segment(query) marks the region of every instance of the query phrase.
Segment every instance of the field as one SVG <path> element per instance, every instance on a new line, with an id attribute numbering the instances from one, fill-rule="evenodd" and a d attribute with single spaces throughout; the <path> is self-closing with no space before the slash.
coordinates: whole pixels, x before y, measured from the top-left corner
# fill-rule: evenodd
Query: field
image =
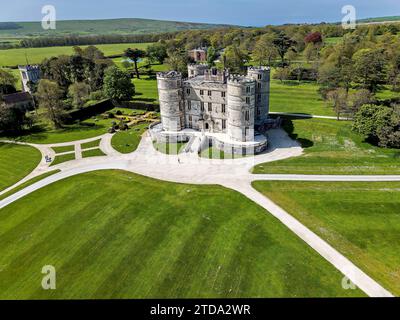
<path id="1" fill-rule="evenodd" d="M 30 173 L 40 162 L 41 158 L 41 153 L 36 149 L 32 147 L 28 146 L 19 145 L 11 144 L 6 144 L 0 143 L 0 191 L 4 190 L 20 180 Z"/>
<path id="2" fill-rule="evenodd" d="M 388 149 L 375 147 L 363 141 L 361 136 L 351 131 L 351 122 L 322 119 L 290 119 L 285 121 L 284 127 L 293 139 L 300 141 L 305 149 L 305 154 L 299 157 L 258 165 L 254 169 L 254 173 L 310 174 L 400 174 L 400 151 L 395 149 Z"/>
<path id="3" fill-rule="evenodd" d="M 145 34 L 165 32 L 171 32 L 192 29 L 207 29 L 220 27 L 224 25 L 197 23 L 158 20 L 131 18 L 125 19 L 114 19 L 92 20 L 64 20 L 57 21 L 57 30 L 44 30 L 41 26 L 41 22 L 18 22 L 14 23 L 14 27 L 19 27 L 16 29 L 10 29 L 0 30 L 0 36 L 4 37 L 47 36 L 63 36 L 71 34 L 76 35 L 92 35 L 115 34 Z"/>
<path id="4" fill-rule="evenodd" d="M 395 295 L 400 295 L 400 230 L 400 182 L 370 182 L 366 183 L 356 182 L 349 183 L 339 182 L 263 182 L 254 182 L 256 188 L 332 245 L 369 275 L 376 280 Z"/>
<path id="5" fill-rule="evenodd" d="M 99 171 L 74 177 L 61 181 L 37 191 L 0 211 L 0 266 L 0 299 L 158 298 L 191 297 L 292 297 L 363 296 L 359 290 L 345 290 L 341 288 L 342 275 L 327 262 L 270 215 L 242 195 L 218 186 L 198 186 L 163 182 L 120 171 Z M 44 265 L 54 265 L 57 273 L 57 290 L 42 291 L 40 284 L 42 277 L 41 270 Z"/>
<path id="6" fill-rule="evenodd" d="M 112 147 L 117 151 L 124 154 L 130 153 L 135 151 L 140 143 L 141 137 L 144 132 L 148 128 L 148 124 L 140 124 L 126 131 L 121 131 L 116 133 L 112 138 Z"/>
<path id="7" fill-rule="evenodd" d="M 73 53 L 73 46 L 61 46 L 59 47 L 31 48 L 23 49 L 12 49 L 0 50 L 0 66 L 12 66 L 23 65 L 27 63 L 27 60 L 31 64 L 39 63 L 45 58 L 49 58 L 54 56 L 65 55 L 69 55 Z M 98 48 L 107 56 L 113 55 L 122 54 L 124 50 L 130 47 L 135 48 L 146 49 L 149 43 L 128 43 L 124 44 L 116 44 L 94 45 Z M 81 46 L 83 48 L 87 46 Z"/>

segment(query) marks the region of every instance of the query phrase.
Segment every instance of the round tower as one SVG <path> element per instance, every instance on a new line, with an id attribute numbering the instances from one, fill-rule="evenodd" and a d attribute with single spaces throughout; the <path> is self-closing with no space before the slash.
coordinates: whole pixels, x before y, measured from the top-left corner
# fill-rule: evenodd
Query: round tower
<path id="1" fill-rule="evenodd" d="M 257 126 L 261 126 L 265 123 L 268 118 L 269 112 L 269 107 L 270 85 L 270 68 L 266 67 L 248 67 L 248 76 L 256 81 L 255 102 L 256 100 L 255 107 L 255 122 Z"/>
<path id="2" fill-rule="evenodd" d="M 157 73 L 157 80 L 159 97 L 161 118 L 163 130 L 168 131 L 181 131 L 184 127 L 184 108 L 182 86 L 182 74 L 171 70 L 170 72 L 165 72 Z"/>
<path id="3" fill-rule="evenodd" d="M 254 130 L 255 92 L 256 82 L 252 79 L 241 76 L 236 76 L 234 75 L 229 77 L 227 82 L 228 118 L 227 132 L 232 140 L 241 142 L 252 141 L 254 140 Z"/>
<path id="4" fill-rule="evenodd" d="M 205 64 L 188 64 L 188 72 L 189 78 L 192 78 L 200 75 L 204 75 L 206 70 L 208 69 L 208 66 Z"/>

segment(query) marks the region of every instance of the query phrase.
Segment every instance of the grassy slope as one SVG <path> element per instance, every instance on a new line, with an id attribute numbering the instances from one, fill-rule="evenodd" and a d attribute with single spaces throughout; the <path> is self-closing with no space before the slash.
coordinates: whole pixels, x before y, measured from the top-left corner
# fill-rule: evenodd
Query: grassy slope
<path id="1" fill-rule="evenodd" d="M 400 182 L 364 183 L 358 182 L 354 183 L 310 182 L 254 182 L 255 186 L 267 196 L 331 244 L 367 273 L 396 295 L 400 295 L 400 257 L 399 253 L 400 247 Z"/>
<path id="2" fill-rule="evenodd" d="M 197 297 L 234 297 L 337 296 L 362 295 L 359 291 L 341 289 L 341 274 L 270 215 L 240 194 L 218 186 L 197 186 L 164 182 L 119 171 L 100 171 L 70 178 L 40 190 L 1 210 L 0 219 L 0 263 L 0 298 L 106 298 Z M 42 266 L 51 264 L 57 269 L 57 290 L 44 291 L 40 287 Z"/>
<path id="3" fill-rule="evenodd" d="M 0 50 L 0 66 L 15 66 L 21 64 L 26 64 L 26 55 L 30 64 L 39 63 L 45 58 L 62 55 L 69 55 L 73 53 L 73 46 L 63 46 L 61 47 L 30 48 L 24 49 L 14 49 Z M 106 56 L 118 54 L 122 54 L 124 50 L 128 48 L 128 47 L 146 49 L 149 43 L 127 43 L 125 44 L 116 44 L 94 45 L 98 48 L 103 51 Z"/>
<path id="4" fill-rule="evenodd" d="M 6 189 L 23 178 L 31 172 L 39 163 L 41 159 L 41 153 L 36 149 L 32 147 L 12 144 L 6 144 L 0 143 L 0 190 Z"/>
<path id="5" fill-rule="evenodd" d="M 318 85 L 313 83 L 299 83 L 296 81 L 286 81 L 282 83 L 278 80 L 272 80 L 271 83 L 270 110 L 274 112 L 304 113 L 308 114 L 334 116 L 335 115 L 332 108 L 324 101 L 318 93 Z"/>
<path id="6" fill-rule="evenodd" d="M 102 149 L 97 148 L 96 149 L 86 150 L 87 151 L 82 151 L 82 156 L 83 158 L 96 157 L 101 156 L 105 156 L 105 154 L 100 150 Z"/>
<path id="7" fill-rule="evenodd" d="M 305 154 L 299 157 L 259 165 L 255 167 L 254 173 L 280 173 L 303 174 L 400 174 L 400 151 L 393 149 L 387 149 L 375 147 L 363 141 L 362 137 L 351 131 L 351 122 L 321 119 L 301 119 L 299 120 L 286 121 L 285 128 L 290 133 L 292 137 L 300 140 L 305 148 Z"/>
<path id="8" fill-rule="evenodd" d="M 140 142 L 142 134 L 145 132 L 149 125 L 150 124 L 140 124 L 126 131 L 120 131 L 113 135 L 111 142 L 113 148 L 117 151 L 121 153 L 126 154 L 133 152 L 136 150 Z"/>
<path id="9" fill-rule="evenodd" d="M 22 28 L 13 30 L 0 30 L 0 36 L 44 36 L 48 35 L 55 36 L 61 36 L 71 34 L 87 35 L 100 34 L 144 34 L 166 32 L 171 32 L 190 29 L 208 29 L 217 27 L 221 27 L 221 25 L 197 23 L 169 21 L 132 18 L 128 19 L 114 19 L 92 20 L 71 20 L 67 21 L 63 20 L 57 21 L 57 30 L 44 30 L 41 26 L 41 22 L 19 22 L 18 24 Z"/>
<path id="10" fill-rule="evenodd" d="M 61 155 L 55 156 L 50 166 L 54 166 L 62 163 L 70 161 L 75 160 L 75 153 L 73 152 L 71 153 L 69 153 Z"/>

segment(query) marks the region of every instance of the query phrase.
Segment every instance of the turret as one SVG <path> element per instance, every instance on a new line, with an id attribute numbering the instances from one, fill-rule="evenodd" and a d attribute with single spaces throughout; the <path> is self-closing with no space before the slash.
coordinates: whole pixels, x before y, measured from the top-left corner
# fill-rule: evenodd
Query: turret
<path id="1" fill-rule="evenodd" d="M 227 82 L 228 108 L 228 121 L 227 132 L 231 139 L 241 142 L 252 141 L 254 140 L 254 121 L 255 99 L 255 95 L 256 81 L 247 77 L 231 75 Z"/>
<path id="2" fill-rule="evenodd" d="M 163 130 L 168 131 L 181 131 L 184 127 L 184 107 L 182 87 L 182 74 L 171 70 L 170 72 L 165 72 L 157 73 L 157 78 L 160 107 L 161 118 L 163 126 Z"/>
<path id="3" fill-rule="evenodd" d="M 255 101 L 255 122 L 257 126 L 261 126 L 265 123 L 268 118 L 269 112 L 269 107 L 270 85 L 270 69 L 267 67 L 248 67 L 248 77 L 254 79 L 256 82 Z"/>

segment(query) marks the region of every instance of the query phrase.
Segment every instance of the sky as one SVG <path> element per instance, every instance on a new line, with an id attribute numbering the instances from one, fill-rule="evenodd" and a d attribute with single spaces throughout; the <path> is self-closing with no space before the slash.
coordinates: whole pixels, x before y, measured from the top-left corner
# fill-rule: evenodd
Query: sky
<path id="1" fill-rule="evenodd" d="M 40 21 L 42 17 L 41 10 L 44 5 L 54 5 L 57 11 L 57 20 L 87 19 L 130 18 L 142 18 L 194 22 L 217 23 L 231 24 L 247 26 L 262 26 L 271 24 L 328 22 L 336 22 L 341 21 L 343 16 L 341 10 L 344 5 L 353 5 L 357 11 L 357 18 L 378 17 L 400 15 L 400 0 L 267 0 L 114 0 L 110 1 L 98 0 L 0 0 L 0 21 Z"/>

